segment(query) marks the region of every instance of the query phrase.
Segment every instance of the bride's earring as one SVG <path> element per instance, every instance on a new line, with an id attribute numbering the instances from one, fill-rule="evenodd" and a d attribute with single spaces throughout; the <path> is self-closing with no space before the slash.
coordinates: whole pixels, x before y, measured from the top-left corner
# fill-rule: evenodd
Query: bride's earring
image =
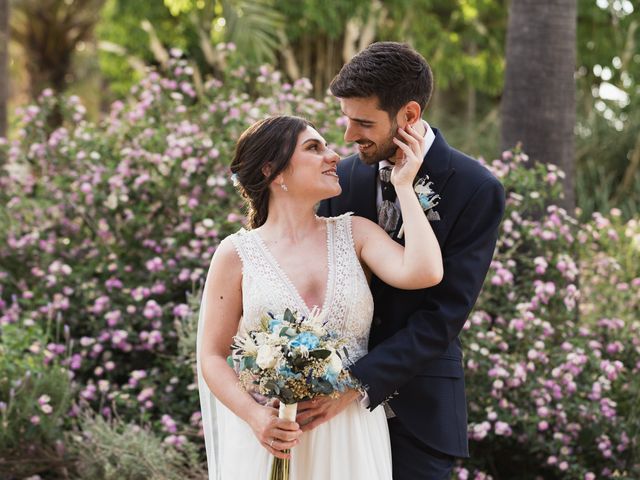
<path id="1" fill-rule="evenodd" d="M 280 185 L 280 187 L 281 187 L 283 191 L 287 192 L 288 190 L 288 189 L 284 182 L 283 181 Z"/>

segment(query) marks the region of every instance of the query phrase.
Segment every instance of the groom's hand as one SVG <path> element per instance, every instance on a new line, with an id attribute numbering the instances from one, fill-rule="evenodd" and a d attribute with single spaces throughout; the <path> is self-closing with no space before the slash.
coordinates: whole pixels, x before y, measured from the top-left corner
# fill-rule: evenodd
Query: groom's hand
<path id="1" fill-rule="evenodd" d="M 359 398 L 360 394 L 357 390 L 350 389 L 335 398 L 326 396 L 318 397 L 312 400 L 305 401 L 298 404 L 298 413 L 296 417 L 296 421 L 301 427 L 302 432 L 309 431 L 326 422 L 340 413 L 349 405 L 354 401 Z"/>

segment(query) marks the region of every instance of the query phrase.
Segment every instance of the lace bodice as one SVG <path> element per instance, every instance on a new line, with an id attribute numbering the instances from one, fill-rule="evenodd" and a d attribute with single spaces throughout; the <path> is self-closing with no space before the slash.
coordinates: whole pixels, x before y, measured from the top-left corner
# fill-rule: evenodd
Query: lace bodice
<path id="1" fill-rule="evenodd" d="M 351 231 L 351 213 L 325 219 L 327 226 L 328 275 L 326 293 L 322 309 L 327 312 L 328 328 L 342 335 L 347 341 L 347 349 L 352 362 L 366 354 L 370 327 L 373 313 L 373 300 L 366 278 L 356 254 Z M 243 301 L 243 316 L 240 322 L 239 332 L 257 328 L 262 314 L 265 310 L 275 313 L 283 312 L 287 307 L 309 317 L 309 309 L 296 289 L 256 231 L 242 229 L 230 237 L 243 263 L 242 291 Z"/>

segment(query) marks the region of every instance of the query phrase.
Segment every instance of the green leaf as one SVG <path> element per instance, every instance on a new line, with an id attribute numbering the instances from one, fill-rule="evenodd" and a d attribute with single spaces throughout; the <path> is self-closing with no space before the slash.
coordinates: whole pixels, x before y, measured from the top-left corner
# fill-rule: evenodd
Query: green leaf
<path id="1" fill-rule="evenodd" d="M 295 317 L 291 310 L 287 308 L 284 313 L 284 315 L 283 317 L 285 322 L 294 323 L 295 323 Z"/>
<path id="2" fill-rule="evenodd" d="M 328 358 L 331 354 L 331 350 L 321 349 L 317 349 L 310 352 L 310 356 L 316 358 L 320 359 L 324 359 Z"/>

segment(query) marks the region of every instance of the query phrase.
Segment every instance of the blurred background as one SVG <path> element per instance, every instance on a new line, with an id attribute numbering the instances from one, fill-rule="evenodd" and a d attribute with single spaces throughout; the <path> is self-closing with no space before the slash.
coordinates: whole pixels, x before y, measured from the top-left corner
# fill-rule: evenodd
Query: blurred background
<path id="1" fill-rule="evenodd" d="M 634 0 L 169 0 L 0 0 L 0 479 L 206 479 L 198 394 L 194 378 L 195 332 L 200 292 L 212 254 L 222 238 L 244 226 L 244 206 L 229 180 L 228 167 L 238 135 L 253 122 L 269 114 L 288 113 L 308 117 L 341 155 L 353 152 L 342 140 L 344 122 L 337 103 L 326 90 L 345 61 L 376 40 L 409 42 L 429 61 L 435 76 L 435 94 L 424 116 L 455 147 L 479 159 L 499 177 L 507 191 L 507 212 L 486 284 L 463 334 L 472 458 L 458 463 L 455 479 L 557 479 L 640 478 L 640 103 L 640 5 Z"/>
<path id="2" fill-rule="evenodd" d="M 513 145 L 500 145 L 500 105 L 505 93 L 505 73 L 509 1 L 470 0 L 466 1 L 410 0 L 385 1 L 355 0 L 327 3 L 320 1 L 167 0 L 132 2 L 117 0 L 5 0 L 0 11 L 10 12 L 8 24 L 8 65 L 0 71 L 3 97 L 0 104 L 8 113 L 8 135 L 16 126 L 16 108 L 33 102 L 44 88 L 80 96 L 91 120 L 98 120 L 114 100 L 126 98 L 132 86 L 139 82 L 148 67 L 166 68 L 169 48 L 180 48 L 199 78 L 223 78 L 232 66 L 253 67 L 269 63 L 290 81 L 308 77 L 312 84 L 314 97 L 322 99 L 333 76 L 350 57 L 374 40 L 393 40 L 409 42 L 426 57 L 435 72 L 436 90 L 426 118 L 444 130 L 451 144 L 472 155 L 490 157 Z M 531 33 L 529 49 L 538 45 L 546 53 L 541 57 L 517 56 L 523 64 L 547 62 L 549 69 L 560 67 L 554 58 L 563 53 L 558 41 L 566 41 L 575 51 L 575 153 L 577 200 L 585 215 L 619 205 L 627 215 L 637 206 L 639 196 L 638 167 L 640 160 L 638 91 L 639 61 L 638 5 L 628 0 L 577 0 L 577 32 L 565 39 L 555 39 L 543 28 Z M 556 28 L 571 31 L 574 18 L 542 3 L 521 13 L 525 28 L 534 12 L 567 24 Z M 219 47 L 229 42 L 235 46 L 234 52 L 222 52 Z"/>

